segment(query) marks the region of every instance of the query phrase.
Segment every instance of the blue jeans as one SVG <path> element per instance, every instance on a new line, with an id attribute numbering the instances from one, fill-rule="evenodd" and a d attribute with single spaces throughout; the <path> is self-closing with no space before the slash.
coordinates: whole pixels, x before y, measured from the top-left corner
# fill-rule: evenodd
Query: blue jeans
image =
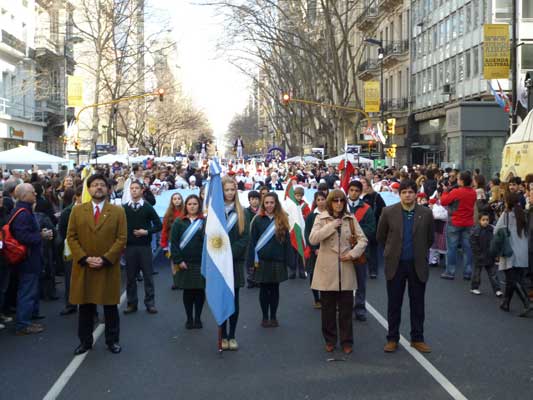
<path id="1" fill-rule="evenodd" d="M 366 290 L 367 272 L 368 264 L 362 264 L 360 265 L 355 265 L 356 274 L 357 280 L 357 288 L 355 296 L 355 306 L 354 308 L 356 316 L 362 316 L 366 315 L 366 307 L 365 303 L 366 299 Z"/>
<path id="2" fill-rule="evenodd" d="M 39 274 L 27 273 L 19 273 L 19 285 L 17 293 L 16 330 L 21 330 L 31 325 L 32 316 L 39 314 Z"/>
<path id="3" fill-rule="evenodd" d="M 454 277 L 457 265 L 457 251 L 459 243 L 461 243 L 463 256 L 463 262 L 464 266 L 463 275 L 469 277 L 472 273 L 472 252 L 470 244 L 471 227 L 458 227 L 454 226 L 450 223 L 447 227 L 447 264 L 445 273 Z"/>

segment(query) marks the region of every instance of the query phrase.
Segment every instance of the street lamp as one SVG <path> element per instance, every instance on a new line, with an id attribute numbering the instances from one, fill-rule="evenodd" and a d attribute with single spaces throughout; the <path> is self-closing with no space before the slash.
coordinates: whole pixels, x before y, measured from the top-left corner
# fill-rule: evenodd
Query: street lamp
<path id="1" fill-rule="evenodd" d="M 385 53 L 383 46 L 383 41 L 371 38 L 367 38 L 363 40 L 366 43 L 374 46 L 378 46 L 378 58 L 380 61 L 380 120 L 382 128 L 382 133 L 384 130 L 384 100 L 383 85 L 384 81 L 383 74 L 384 76 L 383 65 L 383 61 Z M 381 159 L 384 159 L 384 144 L 380 141 L 379 149 Z"/>

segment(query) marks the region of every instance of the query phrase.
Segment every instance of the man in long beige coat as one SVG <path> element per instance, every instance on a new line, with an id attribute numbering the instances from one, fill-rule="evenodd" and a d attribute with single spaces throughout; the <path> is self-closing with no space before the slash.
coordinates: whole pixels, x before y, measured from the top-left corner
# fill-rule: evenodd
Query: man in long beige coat
<path id="1" fill-rule="evenodd" d="M 108 349 L 113 353 L 119 353 L 121 349 L 119 342 L 119 317 L 117 305 L 120 301 L 120 257 L 127 241 L 127 226 L 125 214 L 122 207 L 111 205 L 107 199 L 109 184 L 104 175 L 96 174 L 87 179 L 88 190 L 93 200 L 73 208 L 69 221 L 67 233 L 67 242 L 71 250 L 73 263 L 71 280 L 70 299 L 70 304 L 79 304 L 79 316 L 78 333 L 80 344 L 75 351 L 75 355 L 82 354 L 92 348 L 93 342 L 92 334 L 94 317 L 96 313 L 96 305 L 100 304 L 104 306 L 105 326 L 105 338 Z"/>

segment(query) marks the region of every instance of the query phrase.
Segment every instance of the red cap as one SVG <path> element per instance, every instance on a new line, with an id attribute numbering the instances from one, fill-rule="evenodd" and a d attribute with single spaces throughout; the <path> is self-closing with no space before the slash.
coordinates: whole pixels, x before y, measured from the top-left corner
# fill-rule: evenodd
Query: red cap
<path id="1" fill-rule="evenodd" d="M 418 193 L 417 196 L 417 198 L 427 198 L 427 195 L 424 193 Z"/>
<path id="2" fill-rule="evenodd" d="M 398 182 L 394 182 L 389 186 L 393 189 L 398 189 L 400 188 L 400 184 Z"/>
<path id="3" fill-rule="evenodd" d="M 429 204 L 435 204 L 437 203 L 437 199 L 436 198 L 432 198 L 429 200 Z"/>

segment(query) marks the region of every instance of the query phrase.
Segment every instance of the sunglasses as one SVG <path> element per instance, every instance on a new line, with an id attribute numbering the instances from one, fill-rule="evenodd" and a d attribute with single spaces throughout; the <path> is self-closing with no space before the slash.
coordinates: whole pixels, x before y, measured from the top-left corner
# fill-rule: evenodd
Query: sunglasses
<path id="1" fill-rule="evenodd" d="M 344 203 L 345 201 L 345 199 L 341 198 L 334 198 L 332 202 L 335 203 Z"/>

